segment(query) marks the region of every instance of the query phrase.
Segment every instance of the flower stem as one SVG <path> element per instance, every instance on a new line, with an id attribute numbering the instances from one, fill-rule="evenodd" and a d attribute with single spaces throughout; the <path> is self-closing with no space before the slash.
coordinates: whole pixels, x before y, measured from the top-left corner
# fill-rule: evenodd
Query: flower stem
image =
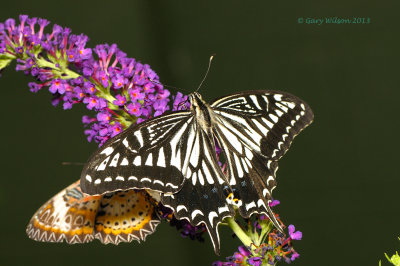
<path id="1" fill-rule="evenodd" d="M 252 241 L 251 239 L 242 229 L 235 221 L 233 217 L 228 217 L 224 219 L 226 221 L 228 225 L 238 237 L 241 241 L 246 247 L 250 247 L 252 245 Z"/>

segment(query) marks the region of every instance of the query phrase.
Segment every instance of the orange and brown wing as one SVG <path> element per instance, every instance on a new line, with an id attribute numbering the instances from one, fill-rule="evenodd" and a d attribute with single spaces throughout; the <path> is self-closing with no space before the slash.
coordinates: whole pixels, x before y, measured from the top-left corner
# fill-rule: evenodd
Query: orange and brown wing
<path id="1" fill-rule="evenodd" d="M 120 191 L 103 195 L 97 215 L 95 223 L 95 237 L 103 243 L 107 244 L 110 243 L 117 244 L 121 242 L 130 242 L 134 239 L 138 241 L 145 240 L 146 236 L 154 232 L 155 228 L 160 222 L 156 211 L 154 205 L 150 203 L 149 197 L 145 191 L 127 190 L 129 191 Z"/>
<path id="2" fill-rule="evenodd" d="M 103 195 L 94 196 L 85 194 L 81 190 L 79 180 L 59 193 L 42 206 L 34 215 L 28 225 L 26 231 L 29 237 L 34 240 L 44 242 L 61 242 L 65 241 L 70 244 L 91 242 L 95 237 L 103 243 L 110 243 L 117 244 L 121 242 L 129 242 L 134 239 L 139 241 L 144 240 L 147 235 L 152 233 L 160 221 L 154 206 L 150 201 L 149 197 L 146 192 L 133 190 L 116 192 Z"/>

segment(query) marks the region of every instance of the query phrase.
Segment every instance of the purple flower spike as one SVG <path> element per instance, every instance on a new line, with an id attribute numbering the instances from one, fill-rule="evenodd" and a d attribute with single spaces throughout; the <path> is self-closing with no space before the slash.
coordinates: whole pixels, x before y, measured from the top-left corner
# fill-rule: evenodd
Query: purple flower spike
<path id="1" fill-rule="evenodd" d="M 295 226 L 293 225 L 289 225 L 288 227 L 290 238 L 294 240 L 301 240 L 302 238 L 302 232 L 300 231 L 296 231 L 295 233 Z"/>

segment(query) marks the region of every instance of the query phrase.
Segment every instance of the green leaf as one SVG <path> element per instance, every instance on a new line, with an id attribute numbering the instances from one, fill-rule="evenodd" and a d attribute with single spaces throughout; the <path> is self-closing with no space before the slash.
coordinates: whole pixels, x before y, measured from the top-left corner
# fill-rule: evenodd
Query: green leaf
<path id="1" fill-rule="evenodd" d="M 8 57 L 4 55 L 0 55 L 0 70 L 4 69 L 6 67 L 11 63 L 13 59 Z"/>

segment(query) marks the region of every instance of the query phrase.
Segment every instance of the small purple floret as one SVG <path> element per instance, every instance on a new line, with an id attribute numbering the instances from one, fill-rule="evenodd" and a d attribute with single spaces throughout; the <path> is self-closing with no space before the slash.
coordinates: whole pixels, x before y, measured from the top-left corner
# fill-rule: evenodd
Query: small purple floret
<path id="1" fill-rule="evenodd" d="M 302 232 L 300 231 L 296 231 L 295 233 L 295 226 L 293 225 L 289 225 L 288 227 L 290 238 L 294 240 L 301 240 L 302 238 Z"/>
<path id="2" fill-rule="evenodd" d="M 56 79 L 51 81 L 51 86 L 49 87 L 49 91 L 54 94 L 57 92 L 60 94 L 64 94 L 65 92 L 65 81 L 64 81 L 60 79 Z"/>

